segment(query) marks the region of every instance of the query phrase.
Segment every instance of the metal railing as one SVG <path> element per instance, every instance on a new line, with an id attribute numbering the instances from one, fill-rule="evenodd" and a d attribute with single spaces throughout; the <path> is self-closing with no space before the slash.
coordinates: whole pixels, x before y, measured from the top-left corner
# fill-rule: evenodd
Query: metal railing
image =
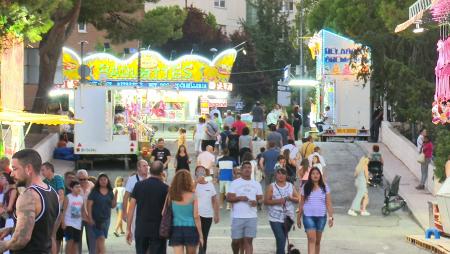
<path id="1" fill-rule="evenodd" d="M 412 18 L 422 11 L 426 10 L 430 8 L 432 3 L 432 0 L 417 0 L 414 4 L 409 7 L 409 16 L 410 20 Z"/>

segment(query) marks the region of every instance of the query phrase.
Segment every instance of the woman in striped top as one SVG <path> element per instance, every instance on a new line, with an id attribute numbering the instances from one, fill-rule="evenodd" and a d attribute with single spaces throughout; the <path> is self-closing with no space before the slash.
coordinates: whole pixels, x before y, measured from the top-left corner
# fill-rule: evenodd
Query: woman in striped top
<path id="1" fill-rule="evenodd" d="M 331 197 L 329 187 L 324 183 L 321 171 L 317 167 L 313 167 L 310 171 L 308 180 L 303 187 L 301 193 L 301 198 L 297 220 L 298 227 L 301 228 L 302 220 L 301 221 L 303 215 L 303 225 L 304 225 L 308 240 L 308 254 L 315 254 L 320 253 L 320 243 L 323 231 L 327 222 L 327 212 L 328 214 L 328 223 L 329 227 L 333 227 L 333 210 L 331 202 Z"/>

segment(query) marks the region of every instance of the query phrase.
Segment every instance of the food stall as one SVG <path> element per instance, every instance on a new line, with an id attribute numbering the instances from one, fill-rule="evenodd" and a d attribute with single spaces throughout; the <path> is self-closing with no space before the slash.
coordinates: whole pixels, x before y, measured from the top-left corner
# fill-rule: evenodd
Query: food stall
<path id="1" fill-rule="evenodd" d="M 325 140 L 367 139 L 369 135 L 368 130 L 370 126 L 370 83 L 365 84 L 357 78 L 357 74 L 363 68 L 370 70 L 368 66 L 353 65 L 350 60 L 354 50 L 361 46 L 352 40 L 327 30 L 323 29 L 312 37 L 309 42 L 309 47 L 312 55 L 316 60 L 316 79 L 320 83 L 316 87 L 316 97 L 311 105 L 311 113 L 310 117 L 313 122 L 319 122 L 326 106 L 329 105 L 333 124 L 324 126 L 324 133 L 318 134 Z M 370 52 L 365 52 L 366 55 L 370 57 Z"/>
<path id="2" fill-rule="evenodd" d="M 228 82 L 237 53 L 234 49 L 225 50 L 216 56 L 212 61 L 203 57 L 195 55 L 185 55 L 173 61 L 167 60 L 157 52 L 148 50 L 138 52 L 125 59 L 120 59 L 110 54 L 104 53 L 95 53 L 83 58 L 86 74 L 86 81 L 81 84 L 79 70 L 82 60 L 73 50 L 63 48 L 63 82 L 58 88 L 74 92 L 73 100 L 75 116 L 83 119 L 84 123 L 75 127 L 75 136 L 76 154 L 133 154 L 151 149 L 152 142 L 157 138 L 176 139 L 180 128 L 187 129 L 187 135 L 191 136 L 200 116 L 209 112 L 209 107 L 226 107 L 229 93 L 232 89 L 232 84 Z"/>

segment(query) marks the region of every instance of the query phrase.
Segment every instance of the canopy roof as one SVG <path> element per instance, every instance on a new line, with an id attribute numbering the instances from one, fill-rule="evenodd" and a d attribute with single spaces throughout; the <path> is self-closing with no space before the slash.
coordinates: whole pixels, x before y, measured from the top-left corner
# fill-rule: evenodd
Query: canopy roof
<path id="1" fill-rule="evenodd" d="M 12 123 L 17 122 L 35 124 L 51 125 L 74 124 L 82 123 L 82 121 L 78 119 L 70 119 L 68 116 L 64 115 L 40 114 L 26 112 L 13 110 L 6 110 L 4 111 L 0 111 L 0 123 Z"/>

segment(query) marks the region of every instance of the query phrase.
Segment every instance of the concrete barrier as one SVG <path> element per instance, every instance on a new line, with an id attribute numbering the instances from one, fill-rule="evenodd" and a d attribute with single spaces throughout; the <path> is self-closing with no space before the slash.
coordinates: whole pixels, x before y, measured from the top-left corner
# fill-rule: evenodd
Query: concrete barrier
<path id="1" fill-rule="evenodd" d="M 59 139 L 59 134 L 57 133 L 52 133 L 48 135 L 32 148 L 38 151 L 41 156 L 43 162 L 50 161 L 53 159 L 53 152 Z"/>
<path id="2" fill-rule="evenodd" d="M 406 138 L 393 127 L 390 122 L 383 121 L 381 131 L 381 142 L 384 143 L 395 156 L 406 165 L 409 170 L 419 179 L 421 178 L 421 169 L 420 165 L 417 161 L 419 154 L 416 145 Z M 434 169 L 435 167 L 432 161 L 429 167 L 429 176 L 426 184 L 426 188 L 435 195 L 436 190 L 435 186 L 434 175 Z"/>

